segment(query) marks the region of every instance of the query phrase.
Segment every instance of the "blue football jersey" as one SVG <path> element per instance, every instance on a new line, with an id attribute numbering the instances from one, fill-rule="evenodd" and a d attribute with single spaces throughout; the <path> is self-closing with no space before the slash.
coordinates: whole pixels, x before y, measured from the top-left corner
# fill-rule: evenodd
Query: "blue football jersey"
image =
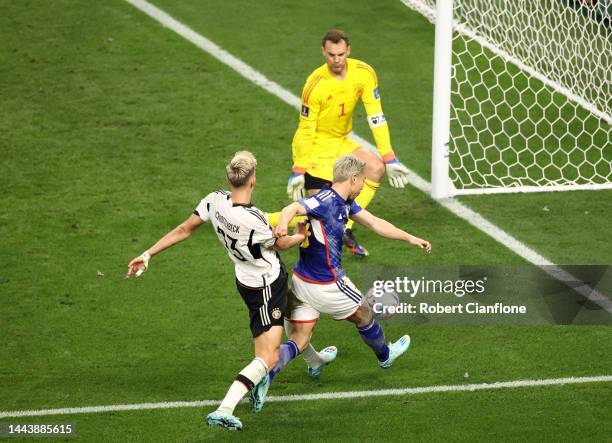
<path id="1" fill-rule="evenodd" d="M 316 283 L 332 283 L 345 274 L 341 264 L 344 228 L 350 216 L 361 211 L 361 207 L 352 200 L 345 200 L 330 187 L 325 187 L 313 196 L 300 200 L 300 204 L 306 209 L 309 224 L 307 238 L 300 247 L 298 261 L 294 269 L 294 273 L 303 280 Z"/>

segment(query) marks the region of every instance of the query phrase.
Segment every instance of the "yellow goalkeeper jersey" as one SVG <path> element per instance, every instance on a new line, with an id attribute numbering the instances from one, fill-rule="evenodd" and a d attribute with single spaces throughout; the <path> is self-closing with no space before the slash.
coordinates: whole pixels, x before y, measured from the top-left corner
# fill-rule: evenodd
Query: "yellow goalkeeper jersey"
<path id="1" fill-rule="evenodd" d="M 359 145 L 347 136 L 352 129 L 352 115 L 360 97 L 365 108 L 369 125 L 371 129 L 379 152 L 385 161 L 393 159 L 394 155 L 391 146 L 388 126 L 382 110 L 377 76 L 373 68 L 364 62 L 348 58 L 347 63 L 347 72 L 344 80 L 339 80 L 332 76 L 325 64 L 315 70 L 308 78 L 303 89 L 299 124 L 293 139 L 292 148 L 294 172 L 302 173 L 313 170 L 326 170 L 328 176 L 335 159 L 355 149 Z M 319 172 L 315 176 L 322 176 Z"/>

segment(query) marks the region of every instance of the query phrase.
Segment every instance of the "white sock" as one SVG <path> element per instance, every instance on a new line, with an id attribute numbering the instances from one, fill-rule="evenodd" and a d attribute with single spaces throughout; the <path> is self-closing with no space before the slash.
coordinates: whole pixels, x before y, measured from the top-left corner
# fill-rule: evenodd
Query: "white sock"
<path id="1" fill-rule="evenodd" d="M 226 413 L 232 415 L 237 404 L 255 385 L 259 383 L 264 376 L 268 374 L 268 367 L 263 359 L 257 357 L 248 365 L 242 369 L 230 387 L 218 410 Z"/>
<path id="2" fill-rule="evenodd" d="M 301 353 L 302 356 L 308 365 L 308 366 L 312 368 L 320 366 L 323 362 L 314 347 L 309 343 L 305 349 Z M 284 323 L 285 330 L 287 337 L 291 337 L 293 326 L 291 322 L 285 318 Z"/>
<path id="3" fill-rule="evenodd" d="M 319 357 L 318 353 L 310 343 L 306 348 L 301 354 L 304 359 L 310 368 L 314 368 L 319 366 L 323 364 L 323 360 Z"/>

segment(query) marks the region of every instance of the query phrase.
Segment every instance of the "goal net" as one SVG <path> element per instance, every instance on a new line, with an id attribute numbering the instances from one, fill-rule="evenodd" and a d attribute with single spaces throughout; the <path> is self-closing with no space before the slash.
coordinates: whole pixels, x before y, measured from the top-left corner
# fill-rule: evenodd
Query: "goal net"
<path id="1" fill-rule="evenodd" d="M 402 0 L 405 4 L 421 13 L 436 24 L 436 76 L 434 91 L 434 119 L 432 179 L 433 195 L 438 198 L 461 194 L 612 188 L 612 0 L 437 0 Z M 444 76 L 450 77 L 450 84 L 445 88 Z"/>

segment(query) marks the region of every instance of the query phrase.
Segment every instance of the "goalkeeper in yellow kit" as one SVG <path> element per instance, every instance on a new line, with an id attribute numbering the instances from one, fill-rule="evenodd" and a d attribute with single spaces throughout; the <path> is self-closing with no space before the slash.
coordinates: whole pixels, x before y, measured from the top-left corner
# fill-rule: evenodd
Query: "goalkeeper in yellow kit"
<path id="1" fill-rule="evenodd" d="M 391 186 L 402 189 L 407 182 L 408 169 L 397 160 L 391 146 L 388 126 L 382 110 L 377 76 L 373 68 L 361 61 L 349 58 L 350 52 L 349 38 L 345 32 L 334 30 L 326 33 L 322 41 L 322 52 L 327 62 L 313 71 L 307 80 L 302 93 L 300 119 L 292 144 L 293 166 L 287 189 L 290 198 L 296 201 L 303 197 L 305 189 L 310 196 L 333 181 L 333 165 L 336 159 L 350 152 L 366 162 L 366 175 L 365 186 L 355 201 L 364 209 L 374 197 L 386 170 Z M 360 97 L 364 105 L 369 125 L 372 131 L 380 158 L 348 137 L 352 127 L 352 115 Z M 346 226 L 344 244 L 354 255 L 367 256 L 368 251 L 357 242 L 352 232 L 352 220 Z"/>

